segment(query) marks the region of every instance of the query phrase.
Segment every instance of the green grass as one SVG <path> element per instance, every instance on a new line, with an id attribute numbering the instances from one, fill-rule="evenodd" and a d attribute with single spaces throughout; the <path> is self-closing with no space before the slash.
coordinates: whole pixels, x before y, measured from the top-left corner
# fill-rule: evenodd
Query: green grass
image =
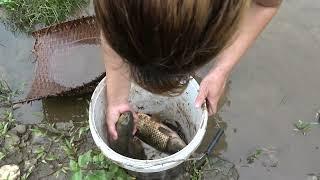
<path id="1" fill-rule="evenodd" d="M 89 0 L 0 0 L 0 7 L 4 8 L 7 14 L 6 21 L 10 21 L 10 25 L 14 30 L 18 30 L 29 33 L 35 30 L 35 25 L 44 25 L 46 26 L 65 21 L 68 17 L 89 4 Z"/>

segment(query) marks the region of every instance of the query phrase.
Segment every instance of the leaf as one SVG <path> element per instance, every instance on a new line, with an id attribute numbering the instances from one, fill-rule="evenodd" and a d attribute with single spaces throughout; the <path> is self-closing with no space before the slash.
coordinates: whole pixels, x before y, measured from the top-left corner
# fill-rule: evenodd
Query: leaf
<path id="1" fill-rule="evenodd" d="M 105 157 L 103 153 L 101 152 L 98 156 L 99 161 L 101 161 L 101 162 L 105 160 Z"/>
<path id="2" fill-rule="evenodd" d="M 6 155 L 2 152 L 0 152 L 0 160 L 2 160 Z"/>
<path id="3" fill-rule="evenodd" d="M 67 155 L 71 156 L 73 152 L 72 151 L 70 148 L 69 149 L 67 145 L 63 145 L 62 147 L 63 149 Z"/>
<path id="4" fill-rule="evenodd" d="M 55 155 L 51 154 L 47 155 L 47 157 L 45 159 L 48 161 L 52 161 L 57 159 L 57 157 Z"/>
<path id="5" fill-rule="evenodd" d="M 44 152 L 44 147 L 41 147 L 37 148 L 34 152 L 35 154 L 39 154 Z"/>
<path id="6" fill-rule="evenodd" d="M 82 180 L 82 177 L 83 175 L 81 170 L 76 172 L 72 175 L 71 180 Z"/>
<path id="7" fill-rule="evenodd" d="M 99 157 L 100 156 L 96 155 L 94 156 L 93 157 L 93 162 L 97 164 L 100 163 Z"/>
<path id="8" fill-rule="evenodd" d="M 110 172 L 114 173 L 118 173 L 116 172 L 120 169 L 119 168 L 117 165 L 113 164 L 110 166 Z"/>
<path id="9" fill-rule="evenodd" d="M 95 174 L 98 179 L 100 180 L 104 179 L 102 180 L 107 179 L 112 179 L 114 176 L 114 174 L 110 172 L 108 172 L 104 170 L 99 170 L 95 171 Z"/>
<path id="10" fill-rule="evenodd" d="M 68 148 L 71 149 L 72 147 L 71 143 L 66 139 L 65 138 L 65 143 Z"/>
<path id="11" fill-rule="evenodd" d="M 67 173 L 68 168 L 67 167 L 63 167 L 62 169 L 61 167 L 61 171 L 65 174 L 67 174 Z"/>
<path id="12" fill-rule="evenodd" d="M 70 143 L 70 147 L 73 147 L 74 145 L 73 141 L 74 143 L 74 137 L 75 139 L 74 135 L 70 140 L 69 145 Z"/>
<path id="13" fill-rule="evenodd" d="M 79 171 L 80 168 L 79 167 L 77 162 L 73 160 L 70 160 L 69 165 L 71 171 Z"/>
<path id="14" fill-rule="evenodd" d="M 119 168 L 119 169 L 116 174 L 116 176 L 117 178 L 115 179 L 120 180 L 124 180 L 128 179 L 128 175 L 127 174 L 124 170 Z"/>
<path id="15" fill-rule="evenodd" d="M 89 127 L 81 127 L 79 130 L 79 139 L 81 137 L 83 133 L 87 132 L 89 129 Z"/>
<path id="16" fill-rule="evenodd" d="M 88 175 L 83 179 L 88 180 L 99 180 L 95 174 L 90 174 Z"/>
<path id="17" fill-rule="evenodd" d="M 91 154 L 92 150 L 89 150 L 89 151 L 79 156 L 78 161 L 79 166 L 81 167 L 85 167 L 92 161 Z"/>
<path id="18" fill-rule="evenodd" d="M 255 155 L 258 156 L 262 153 L 262 150 L 261 149 L 257 149 Z"/>
<path id="19" fill-rule="evenodd" d="M 46 133 L 41 131 L 41 130 L 37 128 L 32 128 L 34 129 L 30 129 L 34 134 L 36 136 L 45 137 L 46 135 Z"/>

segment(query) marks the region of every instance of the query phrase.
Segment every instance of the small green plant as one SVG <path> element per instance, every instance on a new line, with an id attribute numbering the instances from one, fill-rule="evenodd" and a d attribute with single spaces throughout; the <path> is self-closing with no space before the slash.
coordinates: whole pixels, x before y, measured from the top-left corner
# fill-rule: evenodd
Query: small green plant
<path id="1" fill-rule="evenodd" d="M 262 154 L 263 150 L 261 149 L 256 149 L 256 151 L 252 154 L 247 157 L 247 159 L 246 159 L 248 164 L 250 164 L 254 163 L 255 160 L 258 159 L 261 154 Z"/>
<path id="2" fill-rule="evenodd" d="M 298 122 L 294 123 L 295 129 L 293 130 L 301 132 L 303 135 L 306 135 L 311 129 L 312 124 L 310 122 L 306 122 L 299 120 Z"/>
<path id="3" fill-rule="evenodd" d="M 18 29 L 25 32 L 29 32 L 33 31 L 35 26 L 40 24 L 41 25 L 49 25 L 61 22 L 67 19 L 68 17 L 87 5 L 89 2 L 89 0 L 0 0 L 0 7 L 2 7 L 6 10 L 7 14 L 7 18 L 13 25 L 14 30 Z"/>
<path id="4" fill-rule="evenodd" d="M 6 155 L 4 155 L 6 154 L 0 151 L 0 161 L 4 158 L 5 158 Z"/>
<path id="5" fill-rule="evenodd" d="M 104 155 L 100 152 L 95 152 L 91 150 L 90 150 L 82 154 L 78 157 L 77 161 L 71 159 L 69 163 L 69 167 L 72 173 L 73 174 L 71 179 L 74 180 L 89 180 L 104 179 L 108 179 L 123 180 L 132 179 L 125 171 L 116 165 L 107 160 Z"/>
<path id="6" fill-rule="evenodd" d="M 0 138 L 1 138 L 7 135 L 8 130 L 14 125 L 15 120 L 13 116 L 13 112 L 9 110 L 5 110 L 2 116 L 1 118 L 0 116 Z"/>
<path id="7" fill-rule="evenodd" d="M 206 159 L 206 161 L 204 165 L 202 166 L 200 167 L 198 166 L 197 161 L 191 161 L 189 165 L 186 169 L 186 171 L 190 173 L 190 179 L 193 180 L 200 180 L 202 177 L 203 172 L 202 169 L 205 164 L 209 163 L 208 162 L 208 159 Z"/>

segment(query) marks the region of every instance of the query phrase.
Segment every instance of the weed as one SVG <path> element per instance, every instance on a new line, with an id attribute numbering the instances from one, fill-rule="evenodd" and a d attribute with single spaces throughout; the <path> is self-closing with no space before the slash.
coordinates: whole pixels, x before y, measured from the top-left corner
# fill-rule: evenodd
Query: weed
<path id="1" fill-rule="evenodd" d="M 2 7 L 6 10 L 7 16 L 7 20 L 11 22 L 13 26 L 12 25 L 13 30 L 20 30 L 24 32 L 30 32 L 34 30 L 36 25 L 44 25 L 46 26 L 64 21 L 71 15 L 87 5 L 89 2 L 89 0 L 47 0 L 43 1 L 39 0 L 0 0 L 0 7 Z"/>
<path id="2" fill-rule="evenodd" d="M 90 150 L 89 150 L 78 157 L 77 161 L 73 160 L 70 160 L 69 165 L 69 167 L 73 174 L 72 176 L 72 180 L 89 179 L 87 180 L 100 179 L 121 179 L 125 180 L 130 178 L 125 171 L 109 161 L 105 157 L 101 152 L 97 152 Z"/>
<path id="3" fill-rule="evenodd" d="M 299 120 L 298 122 L 294 123 L 294 125 L 295 129 L 293 130 L 301 132 L 303 135 L 306 135 L 311 129 L 312 124 L 310 122 L 306 122 Z"/>
<path id="4" fill-rule="evenodd" d="M 0 151 L 0 159 L 1 161 L 4 157 L 5 158 L 6 155 L 4 155 L 6 154 Z"/>
<path id="5" fill-rule="evenodd" d="M 10 110 L 5 110 L 3 113 L 2 117 L 0 117 L 0 138 L 2 138 L 6 136 L 7 136 L 8 130 L 11 129 L 14 124 L 15 120 L 13 116 L 13 112 L 9 109 Z"/>
<path id="6" fill-rule="evenodd" d="M 35 166 L 30 166 L 32 167 L 29 167 L 25 173 L 21 176 L 21 180 L 27 180 L 28 178 L 31 174 L 35 168 Z"/>
<path id="7" fill-rule="evenodd" d="M 198 180 L 202 179 L 202 173 L 203 173 L 202 169 L 203 165 L 200 169 L 197 165 L 197 161 L 192 161 L 194 162 L 190 162 L 190 167 L 187 168 L 187 171 L 190 172 L 190 179 L 193 180 Z M 206 164 L 208 161 L 208 159 L 206 159 Z"/>
<path id="8" fill-rule="evenodd" d="M 246 159 L 248 164 L 250 164 L 254 163 L 255 160 L 259 158 L 259 157 L 262 153 L 262 149 L 256 149 L 256 151 L 252 154 L 247 157 L 247 159 Z"/>

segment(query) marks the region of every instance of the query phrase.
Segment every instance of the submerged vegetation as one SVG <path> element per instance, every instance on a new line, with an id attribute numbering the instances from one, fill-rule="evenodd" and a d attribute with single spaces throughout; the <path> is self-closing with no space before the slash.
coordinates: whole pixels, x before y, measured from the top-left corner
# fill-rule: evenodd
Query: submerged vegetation
<path id="1" fill-rule="evenodd" d="M 0 8 L 4 9 L 6 13 L 6 17 L 0 17 L 2 19 L 10 22 L 10 26 L 15 30 L 18 30 L 29 33 L 35 30 L 36 25 L 42 25 L 46 26 L 64 21 L 71 15 L 82 9 L 83 7 L 88 6 L 89 0 L 0 0 Z"/>
<path id="2" fill-rule="evenodd" d="M 299 120 L 293 124 L 295 128 L 294 127 L 294 131 L 297 131 L 304 135 L 308 135 L 306 134 L 309 133 L 311 130 L 313 126 L 319 126 L 319 122 L 308 122 L 300 120 Z"/>

